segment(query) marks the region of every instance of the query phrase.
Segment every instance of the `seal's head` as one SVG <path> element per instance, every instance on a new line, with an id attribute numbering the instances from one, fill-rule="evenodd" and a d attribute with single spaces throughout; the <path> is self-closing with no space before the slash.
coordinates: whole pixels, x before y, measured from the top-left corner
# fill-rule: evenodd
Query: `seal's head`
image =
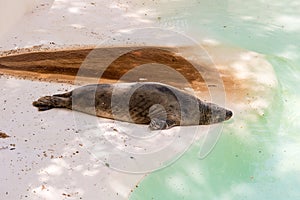
<path id="1" fill-rule="evenodd" d="M 200 120 L 199 124 L 201 125 L 201 124 L 205 125 L 217 123 L 222 122 L 228 120 L 233 116 L 233 112 L 227 109 L 221 107 L 215 104 L 211 103 L 208 103 L 204 106 L 200 106 Z"/>

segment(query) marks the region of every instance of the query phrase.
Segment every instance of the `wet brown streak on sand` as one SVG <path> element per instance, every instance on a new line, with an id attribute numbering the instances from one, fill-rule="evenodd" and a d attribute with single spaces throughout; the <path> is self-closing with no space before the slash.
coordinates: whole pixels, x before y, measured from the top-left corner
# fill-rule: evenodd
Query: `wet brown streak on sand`
<path id="1" fill-rule="evenodd" d="M 149 63 L 159 63 L 170 67 L 174 69 L 184 76 L 186 80 L 190 83 L 194 90 L 201 91 L 203 96 L 208 96 L 208 89 L 206 84 L 201 76 L 188 61 L 170 49 L 164 49 L 152 47 L 139 49 L 133 48 L 130 52 L 130 48 L 125 47 L 103 48 L 82 48 L 58 50 L 53 51 L 45 50 L 38 50 L 34 49 L 32 53 L 29 49 L 21 51 L 2 52 L 2 57 L 0 57 L 0 73 L 28 79 L 69 83 L 73 84 L 78 71 L 83 62 L 92 50 L 97 52 L 98 55 L 103 55 L 108 58 L 116 55 L 115 52 L 121 51 L 125 48 L 129 49 L 127 53 L 122 55 L 112 62 L 103 74 L 101 78 L 101 82 L 112 83 L 119 79 L 130 70 L 138 66 Z M 163 80 L 163 82 L 181 88 L 186 87 L 185 83 L 175 80 L 172 76 L 168 76 L 168 71 L 162 70 L 151 72 L 151 70 L 146 72 L 149 78 L 149 73 L 152 73 L 153 80 L 146 80 L 151 81 Z M 105 61 L 95 58 L 85 70 L 88 70 L 88 77 L 85 77 L 94 81 L 99 78 L 97 74 L 98 69 L 93 66 L 98 66 L 105 65 Z M 229 71 L 222 70 L 220 72 L 225 84 L 226 92 L 234 90 L 238 82 L 234 80 Z M 130 82 L 139 80 L 132 80 L 128 79 L 123 81 Z M 203 68 L 209 70 L 209 66 L 203 66 Z"/>

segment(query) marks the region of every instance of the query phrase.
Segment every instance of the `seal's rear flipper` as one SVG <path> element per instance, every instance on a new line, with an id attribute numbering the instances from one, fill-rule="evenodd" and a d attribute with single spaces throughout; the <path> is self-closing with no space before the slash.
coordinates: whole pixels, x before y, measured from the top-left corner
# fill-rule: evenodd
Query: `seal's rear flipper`
<path id="1" fill-rule="evenodd" d="M 42 97 L 38 99 L 39 100 L 33 102 L 32 105 L 38 108 L 39 111 L 43 111 L 48 110 L 52 108 L 53 108 L 51 100 L 53 98 L 50 96 L 44 96 L 46 97 Z"/>
<path id="2" fill-rule="evenodd" d="M 33 106 L 38 107 L 39 111 L 43 111 L 48 110 L 54 108 L 71 108 L 72 103 L 70 98 L 59 97 L 55 96 L 44 96 L 46 97 L 42 97 L 32 103 Z"/>
<path id="3" fill-rule="evenodd" d="M 52 109 L 52 107 L 42 106 L 43 107 L 38 107 L 38 111 L 44 111 Z"/>
<path id="4" fill-rule="evenodd" d="M 61 94 L 56 94 L 52 96 L 60 97 L 64 97 L 67 98 L 72 96 L 72 92 L 73 91 Z"/>

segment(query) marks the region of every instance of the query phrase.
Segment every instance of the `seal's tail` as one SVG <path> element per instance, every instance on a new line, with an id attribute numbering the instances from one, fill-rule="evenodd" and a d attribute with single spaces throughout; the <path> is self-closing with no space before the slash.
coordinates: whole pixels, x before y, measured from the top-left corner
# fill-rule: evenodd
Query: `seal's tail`
<path id="1" fill-rule="evenodd" d="M 33 106 L 38 107 L 39 112 L 40 111 L 43 111 L 48 110 L 54 108 L 71 108 L 72 106 L 72 102 L 71 98 L 62 97 L 57 95 L 58 96 L 53 95 L 55 96 L 45 96 L 40 98 L 32 103 Z"/>

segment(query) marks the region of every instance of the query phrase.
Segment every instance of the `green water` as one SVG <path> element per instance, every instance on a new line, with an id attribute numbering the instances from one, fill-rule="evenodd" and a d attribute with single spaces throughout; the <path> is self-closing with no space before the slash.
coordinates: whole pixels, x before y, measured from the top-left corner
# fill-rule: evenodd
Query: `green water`
<path id="1" fill-rule="evenodd" d="M 198 199 L 214 199 L 218 200 L 237 199 L 300 199 L 300 125 L 298 121 L 300 117 L 300 38 L 300 1 L 261 1 L 257 0 L 249 2 L 241 1 L 201 1 L 179 1 L 159 1 L 151 5 L 161 16 L 160 22 L 162 27 L 174 26 L 177 30 L 185 33 L 197 39 L 206 35 L 225 44 L 232 45 L 264 54 L 266 58 L 272 65 L 279 83 L 278 87 L 274 89 L 272 100 L 262 116 L 255 113 L 247 113 L 241 116 L 236 116 L 235 121 L 244 121 L 244 127 L 236 127 L 230 123 L 226 123 L 220 139 L 211 153 L 204 159 L 200 160 L 197 156 L 199 152 L 199 144 L 195 144 L 175 163 L 169 167 L 152 173 L 142 180 L 131 196 L 130 200 L 145 199 Z"/>

